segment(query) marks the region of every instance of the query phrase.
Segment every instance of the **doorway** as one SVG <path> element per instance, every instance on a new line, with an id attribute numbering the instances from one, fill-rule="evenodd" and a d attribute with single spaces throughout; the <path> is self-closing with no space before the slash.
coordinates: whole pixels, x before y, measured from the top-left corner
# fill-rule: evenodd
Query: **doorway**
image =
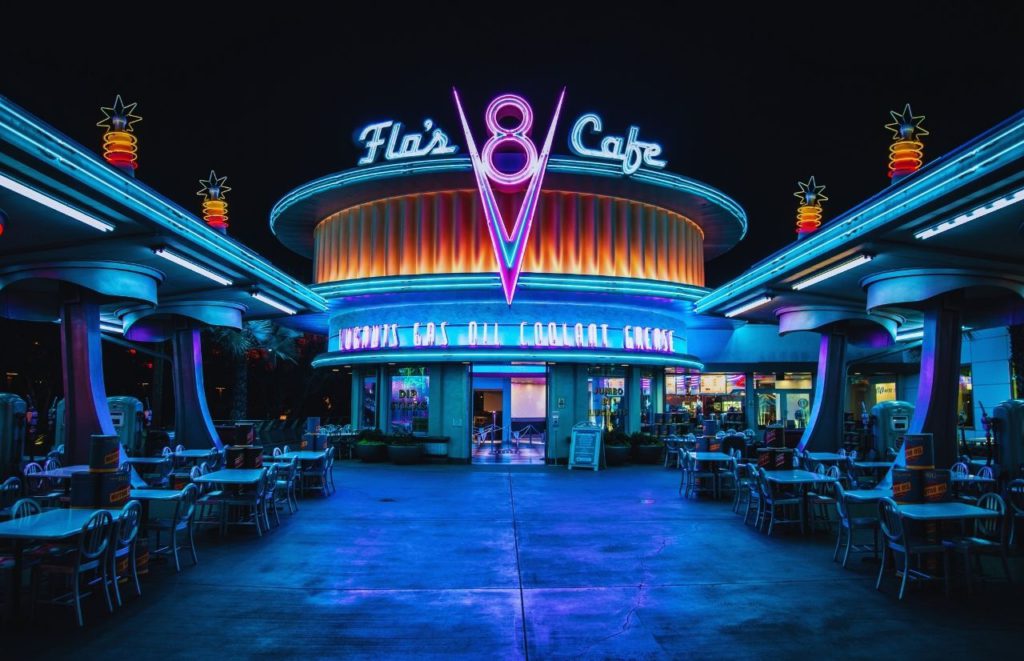
<path id="1" fill-rule="evenodd" d="M 473 369 L 472 406 L 473 423 L 472 432 L 472 460 L 474 464 L 544 464 L 546 453 L 547 400 L 547 379 L 545 366 L 501 365 L 475 365 Z"/>

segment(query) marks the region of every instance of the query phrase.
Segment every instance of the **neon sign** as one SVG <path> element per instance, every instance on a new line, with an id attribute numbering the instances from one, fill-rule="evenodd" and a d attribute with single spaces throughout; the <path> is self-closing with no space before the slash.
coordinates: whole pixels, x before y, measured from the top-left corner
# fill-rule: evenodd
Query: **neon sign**
<path id="1" fill-rule="evenodd" d="M 580 156 L 622 162 L 623 175 L 632 175 L 643 165 L 662 170 L 667 165 L 667 161 L 656 158 L 662 153 L 662 148 L 658 143 L 639 141 L 639 127 L 630 125 L 626 138 L 608 135 L 603 138 L 598 149 L 587 148 L 583 142 L 583 134 L 586 129 L 588 133 L 601 133 L 603 126 L 600 116 L 594 113 L 587 113 L 577 119 L 570 132 L 569 146 L 572 152 Z"/>
<path id="2" fill-rule="evenodd" d="M 459 150 L 456 145 L 450 144 L 447 134 L 439 128 L 435 128 L 432 120 L 428 118 L 423 121 L 424 133 L 409 132 L 402 136 L 403 123 L 389 120 L 368 125 L 361 129 L 358 140 L 367 152 L 356 163 L 361 166 L 375 163 L 381 153 L 386 161 L 455 154 Z M 421 146 L 427 133 L 430 137 L 425 146 Z M 383 137 L 388 128 L 387 138 Z"/>
<path id="3" fill-rule="evenodd" d="M 485 122 L 490 136 L 484 144 L 482 155 L 477 149 L 457 92 L 453 87 L 453 95 L 464 132 L 490 236 L 499 267 L 499 272 L 507 303 L 511 306 L 522 265 L 524 256 L 558 119 L 565 94 L 564 87 L 560 95 L 544 143 L 539 155 L 533 142 L 528 136 L 533 124 L 533 114 L 529 103 L 520 96 L 509 94 L 499 96 L 490 103 L 485 114 Z M 509 192 L 527 188 L 510 235 L 507 229 L 492 188 L 492 181 L 498 189 Z M 498 147 L 520 149 L 526 157 L 524 165 L 516 172 L 506 173 L 494 164 L 493 158 Z M 510 127 L 502 126 L 501 121 L 512 117 L 516 123 Z"/>
<path id="4" fill-rule="evenodd" d="M 528 349 L 592 350 L 599 349 L 671 354 L 675 352 L 675 330 L 637 324 L 614 327 L 607 323 L 596 323 L 541 321 L 522 321 L 517 324 L 470 321 L 463 325 L 454 326 L 447 321 L 414 322 L 411 326 L 400 326 L 395 323 L 385 323 L 345 326 L 337 331 L 338 352 L 348 353 L 383 349 L 420 348 L 452 348 L 489 349 L 507 346 Z"/>

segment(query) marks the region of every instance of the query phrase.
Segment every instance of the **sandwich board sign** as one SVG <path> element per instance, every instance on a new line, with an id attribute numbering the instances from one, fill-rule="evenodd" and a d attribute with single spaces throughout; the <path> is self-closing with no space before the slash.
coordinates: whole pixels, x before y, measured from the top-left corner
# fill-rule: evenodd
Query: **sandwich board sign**
<path id="1" fill-rule="evenodd" d="M 568 467 L 571 471 L 574 467 L 589 468 L 595 471 L 606 465 L 602 441 L 603 437 L 603 431 L 601 427 L 587 423 L 579 423 L 572 428 Z"/>

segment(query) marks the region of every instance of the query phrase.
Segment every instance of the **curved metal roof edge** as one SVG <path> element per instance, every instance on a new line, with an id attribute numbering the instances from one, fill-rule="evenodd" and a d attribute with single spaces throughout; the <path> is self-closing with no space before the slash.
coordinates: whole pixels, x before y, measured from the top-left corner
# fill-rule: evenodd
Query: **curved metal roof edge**
<path id="1" fill-rule="evenodd" d="M 126 176 L 108 164 L 97 155 L 0 95 L 0 136 L 32 156 L 47 159 L 50 164 L 97 193 L 116 200 L 157 223 L 182 239 L 201 246 L 210 251 L 230 258 L 234 265 L 246 271 L 263 285 L 272 287 L 314 310 L 327 310 L 326 300 L 298 281 L 286 274 L 257 253 L 233 238 L 223 235 L 209 227 L 197 217 L 142 182 Z M 25 134 L 25 126 L 36 135 Z"/>
<path id="2" fill-rule="evenodd" d="M 844 241 L 903 217 L 914 209 L 931 201 L 955 188 L 971 183 L 988 171 L 983 167 L 996 161 L 996 166 L 1024 155 L 1024 112 L 1023 110 L 936 159 L 905 179 L 884 189 L 825 224 L 817 231 L 801 241 L 792 243 L 758 262 L 740 276 L 716 288 L 695 305 L 697 313 L 704 313 L 749 294 L 753 290 L 766 284 L 790 266 L 803 266 Z M 994 154 L 983 153 L 1018 131 L 1017 141 Z M 979 156 L 986 156 L 985 161 L 965 167 L 966 162 Z M 869 220 L 868 215 L 877 210 L 877 214 Z"/>

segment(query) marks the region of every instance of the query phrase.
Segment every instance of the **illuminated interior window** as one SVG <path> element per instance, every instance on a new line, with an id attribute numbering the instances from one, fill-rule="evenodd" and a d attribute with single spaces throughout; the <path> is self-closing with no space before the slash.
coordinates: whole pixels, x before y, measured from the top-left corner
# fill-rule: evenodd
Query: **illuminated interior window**
<path id="1" fill-rule="evenodd" d="M 391 432 L 424 435 L 428 433 L 429 405 L 429 378 L 425 367 L 403 367 L 397 369 L 391 377 L 390 410 Z"/>

